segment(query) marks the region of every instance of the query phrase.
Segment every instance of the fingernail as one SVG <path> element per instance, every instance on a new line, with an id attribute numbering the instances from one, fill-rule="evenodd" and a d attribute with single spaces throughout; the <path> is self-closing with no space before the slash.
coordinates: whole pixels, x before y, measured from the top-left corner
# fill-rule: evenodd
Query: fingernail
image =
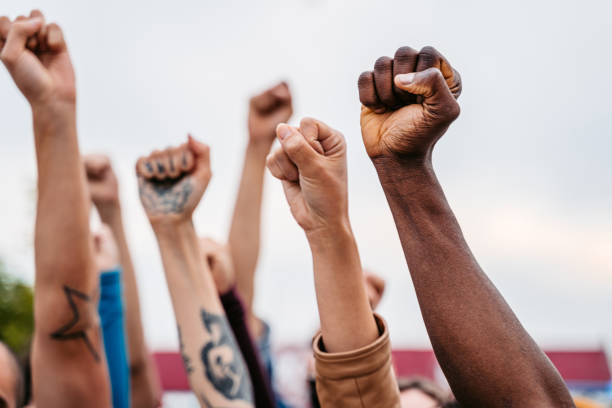
<path id="1" fill-rule="evenodd" d="M 396 82 L 400 85 L 408 85 L 412 83 L 414 81 L 415 73 L 408 73 L 406 74 L 400 74 L 395 77 Z"/>
<path id="2" fill-rule="evenodd" d="M 277 127 L 277 136 L 278 136 L 280 140 L 283 140 L 292 133 L 291 128 L 286 124 L 279 124 Z"/>

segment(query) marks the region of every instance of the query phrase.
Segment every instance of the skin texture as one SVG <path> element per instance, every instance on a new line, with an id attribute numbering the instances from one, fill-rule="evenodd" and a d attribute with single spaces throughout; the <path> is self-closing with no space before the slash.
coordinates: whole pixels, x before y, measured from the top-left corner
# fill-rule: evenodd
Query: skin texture
<path id="1" fill-rule="evenodd" d="M 275 129 L 278 124 L 289 120 L 293 111 L 291 94 L 287 84 L 282 82 L 251 98 L 249 105 L 248 125 L 249 133 L 249 138 L 245 154 L 242 174 L 229 233 L 228 244 L 236 273 L 236 284 L 238 292 L 245 301 L 247 317 L 251 331 L 257 337 L 261 335 L 262 327 L 260 320 L 253 314 L 254 282 L 260 247 L 260 232 L 262 199 L 266 158 L 276 137 Z"/>
<path id="2" fill-rule="evenodd" d="M 236 282 L 235 273 L 228 247 L 217 242 L 209 238 L 200 238 L 199 242 L 201 251 L 205 261 L 208 265 L 212 274 L 215 285 L 220 295 L 226 293 L 234 287 Z"/>
<path id="3" fill-rule="evenodd" d="M 20 398 L 19 394 L 20 390 L 19 384 L 21 375 L 19 366 L 15 358 L 9 349 L 0 341 L 0 408 L 17 408 Z"/>
<path id="4" fill-rule="evenodd" d="M 431 159 L 433 147 L 460 112 L 456 99 L 462 90 L 460 77 L 441 54 L 429 46 L 418 52 L 405 46 L 398 50 L 393 61 L 383 57 L 377 61 L 373 72 L 363 73 L 359 79 L 359 93 L 362 104 L 361 125 L 364 145 L 374 164 L 395 220 L 424 320 L 437 358 L 459 403 L 463 406 L 514 407 L 573 407 L 569 393 L 557 371 L 524 329 L 503 298 L 481 269 L 471 253 L 434 173 Z"/>
<path id="5" fill-rule="evenodd" d="M 30 17 L 12 23 L 5 18 L 0 18 L 1 58 L 16 84 L 31 105 L 38 167 L 38 196 L 35 232 L 36 294 L 34 299 L 35 329 L 32 352 L 33 392 L 38 407 L 110 407 L 110 392 L 97 315 L 96 290 L 98 284 L 88 220 L 89 199 L 77 141 L 75 104 L 76 98 L 74 73 L 61 29 L 55 24 L 46 24 L 41 12 L 33 11 Z M 26 49 L 26 42 L 33 37 L 38 38 L 34 48 Z M 60 366 L 62 375 L 56 375 Z"/>
<path id="6" fill-rule="evenodd" d="M 349 223 L 346 160 L 346 145 L 343 135 L 319 121 L 307 118 L 302 120 L 298 129 L 284 124 L 278 126 L 277 133 L 281 146 L 267 158 L 267 166 L 273 176 L 281 180 L 293 217 L 305 232 L 312 251 L 316 292 L 323 338 L 327 352 L 339 352 L 353 350 L 372 343 L 379 335 L 368 300 L 357 246 Z"/>
<path id="7" fill-rule="evenodd" d="M 161 404 L 161 389 L 156 367 L 152 360 L 145 340 L 141 316 L 137 280 L 125 232 L 117 178 L 114 172 L 109 158 L 104 155 L 87 155 L 83 158 L 91 199 L 97 210 L 103 223 L 107 224 L 117 244 L 119 260 L 115 265 L 120 264 L 123 270 L 122 276 L 124 285 L 125 303 L 130 373 L 131 395 L 131 403 L 134 408 L 147 408 L 156 407 Z"/>
<path id="8" fill-rule="evenodd" d="M 203 407 L 253 407 L 252 387 L 246 366 L 229 326 L 219 299 L 211 271 L 202 254 L 192 219 L 192 215 L 208 185 L 212 175 L 210 167 L 209 147 L 189 137 L 188 142 L 178 147 L 155 152 L 138 160 L 136 169 L 139 181 L 141 201 L 155 233 L 159 246 L 177 323 L 183 359 L 191 387 Z"/>

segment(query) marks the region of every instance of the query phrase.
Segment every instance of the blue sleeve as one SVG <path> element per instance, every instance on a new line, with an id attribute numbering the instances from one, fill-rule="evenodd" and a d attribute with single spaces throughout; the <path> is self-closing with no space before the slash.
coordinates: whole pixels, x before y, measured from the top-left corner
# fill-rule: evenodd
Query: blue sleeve
<path id="1" fill-rule="evenodd" d="M 111 384 L 113 408 L 129 408 L 130 396 L 130 385 L 129 370 L 124 322 L 124 311 L 122 297 L 121 270 L 103 272 L 100 276 L 100 298 L 98 311 L 100 316 L 107 364 Z"/>

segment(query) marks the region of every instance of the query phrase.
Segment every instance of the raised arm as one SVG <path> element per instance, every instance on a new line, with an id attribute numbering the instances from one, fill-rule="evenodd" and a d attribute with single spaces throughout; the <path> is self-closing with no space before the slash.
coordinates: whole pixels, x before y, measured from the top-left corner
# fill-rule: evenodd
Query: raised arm
<path id="1" fill-rule="evenodd" d="M 291 95 L 287 84 L 283 82 L 250 99 L 248 123 L 249 138 L 245 154 L 242 174 L 232 220 L 228 243 L 236 273 L 237 289 L 245 302 L 247 315 L 251 329 L 254 334 L 259 335 L 259 323 L 252 311 L 254 292 L 254 281 L 260 246 L 260 233 L 262 198 L 265 166 L 266 158 L 275 139 L 275 129 L 277 124 L 288 120 L 292 113 Z"/>
<path id="2" fill-rule="evenodd" d="M 192 214 L 199 202 L 207 186 L 211 176 L 208 146 L 189 138 L 188 142 L 178 147 L 155 152 L 139 160 L 136 167 L 139 180 L 140 197 L 158 241 L 167 281 L 177 322 L 182 354 L 191 387 L 198 398 L 202 407 L 236 408 L 253 407 L 253 393 L 248 371 L 223 311 L 209 267 L 204 261 L 192 221 Z"/>
<path id="3" fill-rule="evenodd" d="M 312 252 L 315 284 L 322 333 L 314 343 L 317 371 L 317 388 L 322 407 L 360 407 L 364 406 L 397 407 L 399 403 L 398 389 L 390 367 L 390 351 L 387 333 L 381 320 L 375 319 L 367 297 L 359 255 L 348 217 L 346 147 L 343 135 L 320 122 L 312 119 L 303 119 L 298 129 L 281 123 L 278 127 L 277 132 L 281 145 L 268 159 L 267 165 L 273 175 L 282 181 L 285 194 L 294 218 L 304 231 Z"/>
<path id="4" fill-rule="evenodd" d="M 459 403 L 463 406 L 507 407 L 511 406 L 566 407 L 573 406 L 569 393 L 555 368 L 523 328 L 510 308 L 474 259 L 435 175 L 432 164 L 432 151 L 435 144 L 459 114 L 459 106 L 456 100 L 462 90 L 460 76 L 440 53 L 428 46 L 418 52 L 405 46 L 396 52 L 394 59 L 383 57 L 376 62 L 373 72 L 364 72 L 359 79 L 359 93 L 362 104 L 361 123 L 363 140 L 367 151 L 373 162 L 392 211 L 430 339 L 439 362 Z"/>
<path id="5" fill-rule="evenodd" d="M 148 408 L 155 407 L 160 404 L 161 394 L 157 370 L 149 354 L 144 335 L 141 316 L 137 282 L 124 228 L 121 204 L 118 189 L 118 181 L 108 157 L 103 155 L 88 155 L 83 158 L 85 166 L 91 198 L 96 207 L 102 221 L 109 226 L 117 243 L 125 293 L 126 323 L 128 346 L 131 398 L 132 406 L 136 408 Z"/>
<path id="6" fill-rule="evenodd" d="M 34 303 L 36 323 L 33 346 L 33 383 L 36 405 L 40 407 L 110 407 L 110 392 L 97 314 L 96 297 L 98 282 L 89 230 L 89 199 L 78 146 L 76 126 L 76 98 L 74 73 L 61 29 L 56 24 L 46 24 L 41 13 L 34 10 L 29 18 L 18 19 L 11 24 L 7 18 L 0 18 L 1 58 L 21 91 L 31 105 L 38 167 L 38 195 L 35 232 L 36 292 Z"/>

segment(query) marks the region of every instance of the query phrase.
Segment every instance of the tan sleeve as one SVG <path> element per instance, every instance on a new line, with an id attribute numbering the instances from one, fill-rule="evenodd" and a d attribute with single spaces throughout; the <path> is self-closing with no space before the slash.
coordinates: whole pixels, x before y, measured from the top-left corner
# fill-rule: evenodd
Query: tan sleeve
<path id="1" fill-rule="evenodd" d="M 322 408 L 367 408 L 371 407 L 382 408 L 400 408 L 399 390 L 391 362 L 391 346 L 386 322 L 379 315 L 374 314 L 380 333 L 379 338 L 372 343 L 357 350 L 339 353 L 326 353 L 324 346 L 321 333 L 317 333 L 313 340 L 313 347 L 315 359 L 316 381 L 317 394 Z"/>

